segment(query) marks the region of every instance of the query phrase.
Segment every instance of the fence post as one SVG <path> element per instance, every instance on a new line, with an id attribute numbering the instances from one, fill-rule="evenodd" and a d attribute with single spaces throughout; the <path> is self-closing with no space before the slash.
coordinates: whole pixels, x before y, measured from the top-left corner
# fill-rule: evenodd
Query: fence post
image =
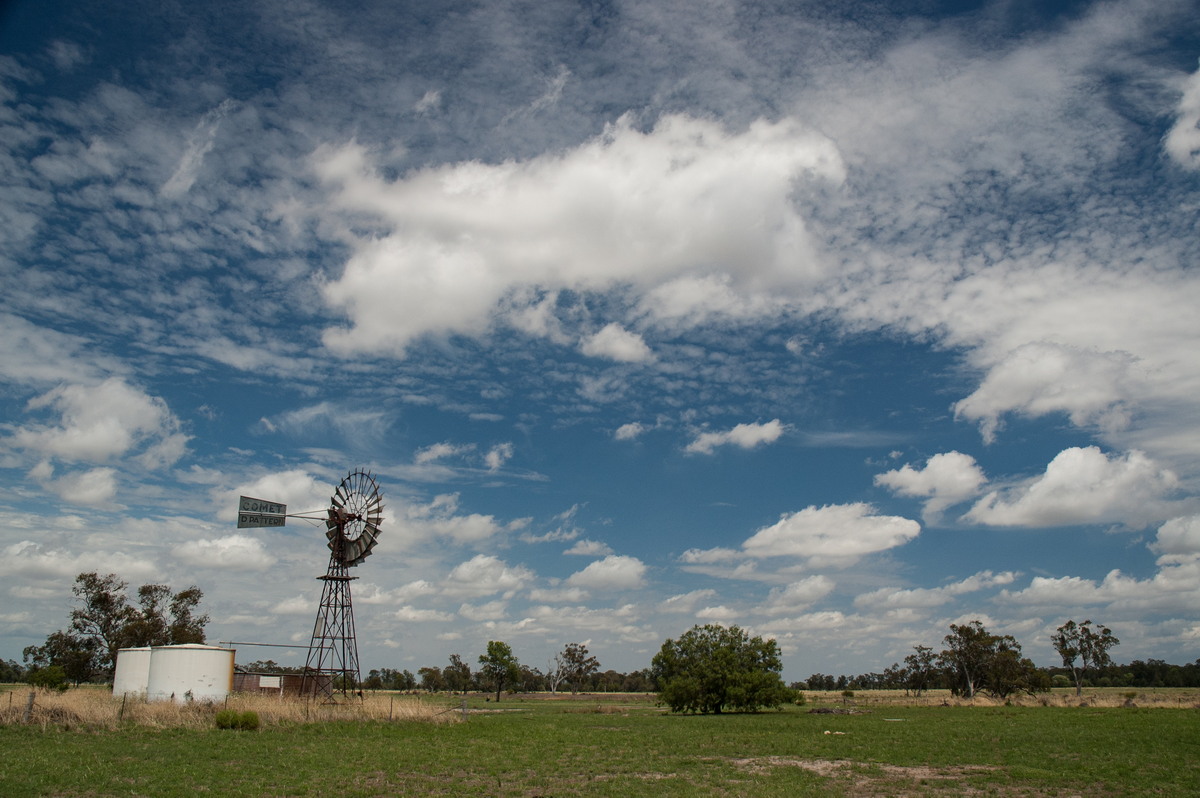
<path id="1" fill-rule="evenodd" d="M 464 697 L 461 702 L 461 706 L 462 716 L 465 721 L 468 717 L 467 701 Z"/>
<path id="2" fill-rule="evenodd" d="M 35 691 L 30 691 L 24 713 L 23 720 L 24 723 L 30 723 L 35 697 Z"/>

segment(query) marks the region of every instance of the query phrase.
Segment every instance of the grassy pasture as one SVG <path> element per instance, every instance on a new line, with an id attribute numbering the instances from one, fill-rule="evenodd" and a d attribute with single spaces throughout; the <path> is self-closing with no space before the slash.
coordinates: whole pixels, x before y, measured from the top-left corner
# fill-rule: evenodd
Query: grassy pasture
<path id="1" fill-rule="evenodd" d="M 12 722 L 7 695 L 0 693 L 0 796 L 394 796 L 415 795 L 576 796 L 887 796 L 908 795 L 1089 796 L 1200 795 L 1200 695 L 1194 691 L 1139 691 L 1135 707 L 1124 707 L 1125 691 L 1096 691 L 1082 708 L 1072 693 L 1053 694 L 1049 706 L 960 705 L 940 694 L 924 704 L 889 693 L 858 693 L 847 702 L 839 693 L 809 693 L 809 705 L 753 715 L 671 716 L 645 695 L 512 696 L 499 703 L 468 696 L 469 719 L 456 710 L 461 698 L 421 698 L 421 711 L 399 716 L 396 705 L 414 706 L 413 697 L 377 694 L 361 708 L 326 709 L 321 717 L 299 705 L 272 716 L 259 704 L 264 727 L 255 733 L 214 729 L 212 708 L 183 708 L 187 723 L 131 717 L 129 705 L 118 724 L 102 719 L 119 711 L 119 699 L 99 703 L 94 720 Z M 10 706 L 22 713 L 28 689 L 18 689 Z M 848 710 L 853 714 L 811 714 L 813 708 Z"/>

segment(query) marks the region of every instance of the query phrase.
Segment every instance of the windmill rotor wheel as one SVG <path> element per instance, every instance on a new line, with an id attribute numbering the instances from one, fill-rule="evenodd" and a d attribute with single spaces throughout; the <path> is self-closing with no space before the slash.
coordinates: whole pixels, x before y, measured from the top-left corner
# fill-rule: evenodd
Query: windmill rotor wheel
<path id="1" fill-rule="evenodd" d="M 356 566 L 363 562 L 371 553 L 378 540 L 383 507 L 382 495 L 376 482 L 369 472 L 358 470 L 352 472 L 342 480 L 331 499 L 331 504 L 328 513 L 326 534 L 329 547 L 345 566 Z"/>

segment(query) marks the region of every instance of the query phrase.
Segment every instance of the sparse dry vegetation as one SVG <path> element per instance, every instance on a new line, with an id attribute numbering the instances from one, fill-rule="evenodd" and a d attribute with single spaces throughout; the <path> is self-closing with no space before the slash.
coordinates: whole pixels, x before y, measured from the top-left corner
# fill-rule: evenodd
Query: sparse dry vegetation
<path id="1" fill-rule="evenodd" d="M 418 695 L 374 694 L 332 705 L 326 705 L 292 696 L 233 694 L 224 702 L 177 704 L 169 701 L 149 702 L 131 697 L 114 696 L 105 688 L 81 688 L 64 691 L 36 690 L 28 722 L 46 727 L 53 726 L 113 730 L 128 724 L 158 729 L 199 729 L 214 728 L 217 711 L 255 712 L 264 726 L 341 721 L 413 721 L 451 723 L 461 720 L 461 715 L 442 701 L 431 700 Z M 25 723 L 29 690 L 17 688 L 3 695 L 3 703 L 0 707 L 0 725 Z"/>

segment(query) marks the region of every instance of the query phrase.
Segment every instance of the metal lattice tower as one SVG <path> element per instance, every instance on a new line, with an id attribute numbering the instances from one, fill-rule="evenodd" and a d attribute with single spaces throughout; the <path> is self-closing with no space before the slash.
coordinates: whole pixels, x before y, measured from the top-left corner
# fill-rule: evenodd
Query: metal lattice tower
<path id="1" fill-rule="evenodd" d="M 348 575 L 348 568 L 336 551 L 331 557 L 326 575 L 319 577 L 324 583 L 304 671 L 305 685 L 302 689 L 305 694 L 319 695 L 324 701 L 332 701 L 335 693 L 340 692 L 345 696 L 355 689 L 359 681 L 359 667 L 350 584 L 354 577 Z"/>
<path id="2" fill-rule="evenodd" d="M 326 520 L 326 535 L 331 553 L 326 575 L 319 577 L 324 583 L 301 685 L 302 693 L 321 697 L 325 702 L 333 702 L 335 692 L 347 697 L 357 690 L 360 675 L 350 584 L 349 568 L 360 564 L 371 554 L 377 540 L 383 505 L 378 486 L 368 472 L 354 471 L 342 481 L 331 501 Z"/>

